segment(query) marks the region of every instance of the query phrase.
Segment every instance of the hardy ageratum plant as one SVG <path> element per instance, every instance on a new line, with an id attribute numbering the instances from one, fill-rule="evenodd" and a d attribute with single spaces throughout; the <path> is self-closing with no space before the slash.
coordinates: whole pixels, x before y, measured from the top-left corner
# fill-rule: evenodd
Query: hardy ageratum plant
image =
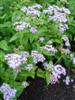
<path id="1" fill-rule="evenodd" d="M 3 53 L 2 51 L 2 56 L 4 56 L 4 59 L 2 59 L 1 64 L 0 73 L 0 77 L 2 85 L 0 87 L 1 94 L 0 96 L 5 100 L 15 99 L 20 96 L 20 95 L 23 91 L 23 89 L 30 85 L 29 84 L 27 81 L 27 79 L 30 75 L 30 77 L 35 78 L 35 74 L 36 75 L 45 79 L 48 85 L 49 84 L 54 84 L 60 80 L 62 76 L 64 76 L 67 74 L 65 66 L 69 68 L 72 67 L 74 67 L 75 63 L 75 57 L 74 52 L 71 51 L 70 37 L 68 36 L 67 31 L 69 30 L 68 19 L 71 13 L 69 9 L 64 7 L 60 7 L 56 5 L 49 5 L 45 7 L 45 6 L 38 4 L 32 4 L 34 5 L 26 6 L 19 6 L 18 4 L 19 8 L 14 10 L 19 13 L 18 14 L 16 17 L 17 12 L 15 15 L 13 12 L 12 17 L 12 22 L 11 20 L 12 28 L 12 32 L 10 32 L 13 36 L 8 40 L 8 37 L 6 37 L 6 42 L 4 39 L 0 44 L 5 44 L 5 47 L 8 47 L 7 43 L 7 39 L 9 42 L 10 47 L 11 45 L 11 50 L 7 50 L 7 52 Z M 66 77 L 67 78 L 62 81 L 64 82 L 68 85 L 71 80 L 70 79 Z M 43 65 L 38 66 L 40 62 Z M 62 62 L 63 60 L 64 64 L 62 66 Z M 0 49 L 3 49 L 3 45 L 2 48 Z M 6 48 L 4 49 L 5 51 L 6 49 Z M 15 46 L 15 50 L 14 48 Z"/>

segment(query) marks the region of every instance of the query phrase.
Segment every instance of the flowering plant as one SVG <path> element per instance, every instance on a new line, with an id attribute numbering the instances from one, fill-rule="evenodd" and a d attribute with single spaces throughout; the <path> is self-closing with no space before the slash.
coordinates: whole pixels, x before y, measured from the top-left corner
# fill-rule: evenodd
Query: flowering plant
<path id="1" fill-rule="evenodd" d="M 14 2 L 7 0 L 2 2 L 1 1 L 0 10 L 1 10 L 0 15 L 0 22 L 1 20 L 0 27 L 0 97 L 4 99 L 5 100 L 12 100 L 10 99 L 16 100 L 17 97 L 22 93 L 24 88 L 26 88 L 30 84 L 26 81 L 29 76 L 33 78 L 37 75 L 39 77 L 45 78 L 47 84 L 54 84 L 60 80 L 62 76 L 66 76 L 67 72 L 67 69 L 72 69 L 75 65 L 75 55 L 73 43 L 75 43 L 74 31 L 75 25 L 74 27 L 75 22 L 74 17 L 74 3 L 72 7 L 71 6 L 74 0 L 67 2 L 67 0 L 59 0 L 59 2 L 47 1 L 42 2 L 42 0 L 40 2 L 36 0 L 31 1 L 29 0 L 24 0 L 19 2 L 14 0 L 12 1 Z M 6 4 L 8 3 L 9 5 Z M 64 6 L 66 5 L 67 7 Z"/>

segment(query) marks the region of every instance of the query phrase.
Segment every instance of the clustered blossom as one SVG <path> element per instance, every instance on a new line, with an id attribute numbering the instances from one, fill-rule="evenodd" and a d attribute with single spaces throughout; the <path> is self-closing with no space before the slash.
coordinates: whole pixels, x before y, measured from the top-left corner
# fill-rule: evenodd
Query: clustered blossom
<path id="1" fill-rule="evenodd" d="M 13 24 L 15 27 L 16 31 L 21 31 L 25 29 L 29 29 L 30 32 L 34 34 L 35 32 L 36 34 L 37 30 L 36 28 L 31 26 L 30 23 L 24 22 L 26 21 L 22 21 L 20 22 L 16 22 Z"/>
<path id="2" fill-rule="evenodd" d="M 53 78 L 51 82 L 51 84 L 55 84 L 61 77 L 61 75 L 66 75 L 66 69 L 62 66 L 59 64 L 58 64 L 53 67 L 52 75 L 53 73 Z"/>
<path id="3" fill-rule="evenodd" d="M 69 47 L 70 45 L 70 43 L 68 37 L 65 35 L 63 35 L 62 39 L 64 40 L 65 44 L 65 46 Z"/>
<path id="4" fill-rule="evenodd" d="M 61 77 L 61 75 L 64 75 L 65 77 L 66 73 L 66 69 L 61 65 L 60 64 L 54 65 L 52 63 L 48 64 L 48 62 L 44 62 L 43 64 L 44 68 L 48 70 L 50 73 L 51 71 L 53 78 L 52 76 L 51 84 L 55 84 L 57 81 L 58 83 L 58 81 Z"/>
<path id="5" fill-rule="evenodd" d="M 33 68 L 33 64 L 28 64 L 26 68 L 26 70 L 31 71 Z"/>
<path id="6" fill-rule="evenodd" d="M 36 8 L 40 9 L 39 8 L 43 6 L 39 5 L 32 5 L 34 6 L 25 7 L 27 6 L 22 7 L 21 10 L 22 11 L 25 13 L 30 14 L 33 16 L 38 16 L 39 17 L 41 13 L 39 10 L 35 9 Z"/>
<path id="7" fill-rule="evenodd" d="M 50 52 L 55 52 L 53 53 L 57 52 L 57 48 L 56 50 L 52 45 L 44 45 L 46 46 L 42 46 L 41 48 Z"/>
<path id="8" fill-rule="evenodd" d="M 13 69 L 17 69 L 21 64 L 26 63 L 27 65 L 26 68 L 26 70 L 30 70 L 29 71 L 33 69 L 33 65 L 31 64 L 27 64 L 27 57 L 28 58 L 30 56 L 34 57 L 33 58 L 33 63 L 35 63 L 35 64 L 39 62 L 44 62 L 45 61 L 45 57 L 37 51 L 34 50 L 30 53 L 32 54 L 30 54 L 27 52 L 21 52 L 20 54 L 16 54 L 14 53 L 5 55 L 5 61 L 6 59 L 8 66 L 9 64 L 9 67 Z"/>
<path id="9" fill-rule="evenodd" d="M 17 90 L 16 89 L 12 89 L 7 83 L 3 83 L 1 87 L 0 86 L 0 90 L 3 94 L 3 99 L 6 100 L 12 100 L 16 95 Z"/>
<path id="10" fill-rule="evenodd" d="M 25 52 L 21 52 L 20 57 L 20 59 L 22 63 L 26 63 L 27 59 L 29 56 L 29 52 L 23 51 Z"/>
<path id="11" fill-rule="evenodd" d="M 44 62 L 45 61 L 45 57 L 37 51 L 34 51 L 34 49 L 31 53 L 32 58 L 33 56 L 33 61 L 35 64 L 39 62 Z"/>
<path id="12" fill-rule="evenodd" d="M 27 59 L 28 55 L 29 56 L 28 52 L 24 52 L 22 53 L 20 54 L 22 55 L 16 54 L 14 53 L 5 55 L 5 60 L 7 60 L 7 65 L 8 63 L 9 67 L 14 69 L 18 67 L 23 63 L 26 63 Z"/>
<path id="13" fill-rule="evenodd" d="M 30 85 L 29 84 L 29 83 L 25 81 L 23 83 L 22 81 L 22 86 L 25 88 Z"/>
<path id="14" fill-rule="evenodd" d="M 67 85 L 70 85 L 68 84 L 73 83 L 74 80 L 71 78 L 69 77 L 71 76 L 67 76 L 65 77 L 67 78 L 62 81 Z"/>
<path id="15" fill-rule="evenodd" d="M 5 55 L 5 60 L 7 60 L 7 65 L 8 63 L 9 67 L 14 69 L 20 66 L 21 64 L 20 55 L 16 54 L 9 54 Z"/>
<path id="16" fill-rule="evenodd" d="M 71 14 L 70 13 L 69 9 L 68 9 L 64 7 L 61 8 L 55 5 L 52 5 L 51 7 L 51 5 L 47 8 L 49 9 L 43 10 L 43 13 L 40 9 L 42 8 L 42 5 L 38 4 L 35 4 L 31 6 L 23 6 L 21 9 L 22 13 L 23 11 L 28 17 L 28 15 L 32 17 L 33 18 L 40 17 L 42 13 L 43 14 L 49 14 L 49 20 L 52 20 L 58 23 L 58 27 L 60 32 L 63 33 L 68 29 L 69 29 L 67 23 L 67 15 Z M 20 31 L 26 28 L 29 28 L 30 32 L 35 33 L 37 32 L 37 29 L 36 28 L 31 26 L 29 23 L 23 22 L 16 22 L 17 24 L 15 29 L 17 30 L 15 31 Z"/>
<path id="17" fill-rule="evenodd" d="M 65 55 L 70 54 L 70 49 L 68 48 L 63 48 L 61 47 L 60 51 L 62 52 L 60 53 L 67 54 Z"/>
<path id="18" fill-rule="evenodd" d="M 49 6 L 48 9 L 43 11 L 43 13 L 48 14 L 49 14 L 49 20 L 52 20 L 59 23 L 59 30 L 62 34 L 63 33 L 68 29 L 68 25 L 66 24 L 67 20 L 67 15 L 71 14 L 70 13 L 70 11 L 66 8 L 62 7 L 62 8 L 57 7 L 59 6 L 54 5 L 53 6 Z"/>
<path id="19" fill-rule="evenodd" d="M 46 62 L 43 63 L 44 68 L 48 68 L 49 66 L 50 65 Z"/>
<path id="20" fill-rule="evenodd" d="M 69 28 L 67 24 L 62 24 L 61 22 L 59 25 L 59 30 L 62 34 L 63 33 L 68 29 L 69 29 Z"/>
<path id="21" fill-rule="evenodd" d="M 16 31 L 21 31 L 27 28 L 30 28 L 31 27 L 29 23 L 22 21 L 23 22 L 18 22 L 14 23 L 14 24 Z"/>
<path id="22" fill-rule="evenodd" d="M 37 29 L 33 27 L 31 27 L 30 30 L 31 33 L 35 34 L 37 31 Z"/>

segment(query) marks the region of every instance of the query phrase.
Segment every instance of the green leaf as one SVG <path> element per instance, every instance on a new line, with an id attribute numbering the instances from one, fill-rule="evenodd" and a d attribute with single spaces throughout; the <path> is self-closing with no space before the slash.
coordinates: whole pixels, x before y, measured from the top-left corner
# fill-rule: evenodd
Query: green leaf
<path id="1" fill-rule="evenodd" d="M 64 54 L 63 59 L 67 68 L 72 69 L 73 65 L 71 60 L 69 56 L 67 55 L 66 57 Z"/>
<path id="2" fill-rule="evenodd" d="M 0 61 L 4 61 L 4 55 L 5 55 L 3 51 L 0 50 Z"/>
<path id="3" fill-rule="evenodd" d="M 25 70 L 22 70 L 20 74 L 19 72 L 18 79 L 21 81 L 28 79 L 26 78 L 30 76 L 34 78 L 34 74 L 35 76 L 34 70 L 29 71 Z"/>
<path id="4" fill-rule="evenodd" d="M 52 79 L 52 74 L 48 71 L 46 71 L 46 79 L 47 85 L 49 85 Z"/>
<path id="5" fill-rule="evenodd" d="M 8 41 L 3 40 L 1 41 L 0 42 L 0 49 L 7 51 L 9 50 L 9 48 L 7 42 Z"/>
<path id="6" fill-rule="evenodd" d="M 38 77 L 45 78 L 45 71 L 44 71 L 40 69 L 38 69 L 37 74 Z"/>
<path id="7" fill-rule="evenodd" d="M 12 16 L 12 21 L 13 23 L 17 21 L 19 19 L 21 19 L 19 18 L 23 15 L 22 12 L 18 11 L 17 11 L 13 13 Z"/>
<path id="8" fill-rule="evenodd" d="M 0 24 L 0 28 L 10 27 L 11 25 L 11 23 L 10 22 L 6 22 L 2 24 Z"/>
<path id="9" fill-rule="evenodd" d="M 9 82 L 11 87 L 16 89 L 17 91 L 16 97 L 19 97 L 23 91 L 24 87 L 22 86 L 22 82 L 10 81 L 12 82 Z M 13 83 L 13 84 L 12 85 L 12 83 Z"/>
<path id="10" fill-rule="evenodd" d="M 5 81 L 9 82 L 10 81 L 15 81 L 17 76 L 17 75 L 16 71 L 11 69 L 7 69 L 4 74 L 4 77 Z"/>
<path id="11" fill-rule="evenodd" d="M 19 38 L 19 34 L 17 33 L 14 35 L 13 36 L 9 41 L 10 43 L 18 39 Z"/>

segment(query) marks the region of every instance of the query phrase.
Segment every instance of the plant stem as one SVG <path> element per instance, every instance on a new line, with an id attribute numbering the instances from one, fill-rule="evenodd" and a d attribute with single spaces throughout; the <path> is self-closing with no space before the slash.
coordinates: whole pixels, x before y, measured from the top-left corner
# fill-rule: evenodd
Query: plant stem
<path id="1" fill-rule="evenodd" d="M 60 56 L 60 58 L 56 61 L 55 65 L 60 61 L 63 56 L 64 55 Z"/>

